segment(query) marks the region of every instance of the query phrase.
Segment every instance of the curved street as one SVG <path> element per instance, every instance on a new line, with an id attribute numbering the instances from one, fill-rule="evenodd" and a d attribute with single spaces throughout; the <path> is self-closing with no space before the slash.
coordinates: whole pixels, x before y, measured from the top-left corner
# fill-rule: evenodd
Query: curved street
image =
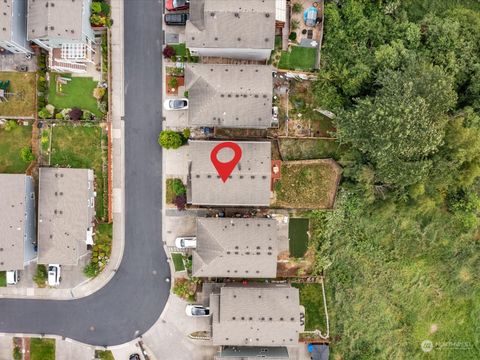
<path id="1" fill-rule="evenodd" d="M 121 265 L 112 280 L 101 289 L 88 297 L 68 301 L 8 299 L 0 299 L 0 332 L 12 333 L 53 334 L 67 337 L 92 345 L 117 345 L 131 340 L 147 331 L 159 317 L 169 296 L 170 284 L 164 280 L 171 276 L 161 240 L 162 182 L 162 152 L 157 140 L 162 120 L 161 96 L 162 76 L 161 72 L 162 16 L 162 2 L 153 0 L 124 1 L 125 108 L 125 247 Z"/>

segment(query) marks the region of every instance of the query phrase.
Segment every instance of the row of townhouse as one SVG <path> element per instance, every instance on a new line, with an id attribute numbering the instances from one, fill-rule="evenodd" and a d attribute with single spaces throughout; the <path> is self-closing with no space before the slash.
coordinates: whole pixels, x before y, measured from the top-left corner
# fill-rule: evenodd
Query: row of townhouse
<path id="1" fill-rule="evenodd" d="M 93 62 L 93 54 L 94 32 L 90 24 L 90 10 L 91 0 L 0 0 L 0 46 L 9 52 L 30 54 L 34 52 L 33 48 L 37 46 L 42 48 L 49 53 L 49 65 L 52 70 L 74 72 L 85 72 L 87 63 Z"/>
<path id="2" fill-rule="evenodd" d="M 0 246 L 0 271 L 8 271 L 21 270 L 29 263 L 34 260 L 41 264 L 77 265 L 79 258 L 87 253 L 87 246 L 93 244 L 95 209 L 94 170 L 86 169 L 56 168 L 39 168 L 38 205 L 36 203 L 35 185 L 32 177 L 24 174 L 0 174 Z M 38 217 L 35 215 L 38 206 Z"/>

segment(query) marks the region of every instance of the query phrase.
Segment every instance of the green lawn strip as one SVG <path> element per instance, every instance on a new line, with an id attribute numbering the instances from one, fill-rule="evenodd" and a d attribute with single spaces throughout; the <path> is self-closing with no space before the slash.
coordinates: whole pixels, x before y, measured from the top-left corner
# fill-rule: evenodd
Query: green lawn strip
<path id="1" fill-rule="evenodd" d="M 32 126 L 20 126 L 20 125 L 8 132 L 3 129 L 0 129 L 0 173 L 24 173 L 26 170 L 29 164 L 22 161 L 19 155 L 21 148 L 31 146 L 31 138 Z"/>
<path id="2" fill-rule="evenodd" d="M 309 219 L 303 218 L 289 218 L 289 248 L 290 256 L 297 258 L 303 257 L 308 247 L 308 243 Z"/>
<path id="3" fill-rule="evenodd" d="M 31 117 L 35 115 L 35 95 L 36 83 L 35 85 L 36 74 L 31 72 L 27 73 L 19 72 L 0 72 L 0 81 L 10 81 L 10 85 L 7 92 L 15 94 L 8 96 L 8 102 L 0 102 L 0 116 L 25 116 Z"/>
<path id="4" fill-rule="evenodd" d="M 105 360 L 115 360 L 115 359 L 111 351 L 109 350 L 96 350 L 95 353 L 95 357 L 96 359 Z"/>
<path id="5" fill-rule="evenodd" d="M 175 49 L 175 55 L 178 56 L 186 56 L 187 52 L 185 43 L 181 43 L 179 44 L 170 44 L 171 47 Z"/>
<path id="6" fill-rule="evenodd" d="M 4 271 L 0 271 L 0 287 L 5 287 L 6 285 L 6 272 Z"/>
<path id="7" fill-rule="evenodd" d="M 88 77 L 71 77 L 71 81 L 66 84 L 62 85 L 62 93 L 56 93 L 56 82 L 55 80 L 56 76 L 69 77 L 71 76 L 69 75 L 54 73 L 50 73 L 50 85 L 48 102 L 58 108 L 71 108 L 76 107 L 84 110 L 88 110 L 95 114 L 98 118 L 104 115 L 98 110 L 97 101 L 93 96 L 93 90 L 97 87 L 97 82 Z"/>
<path id="8" fill-rule="evenodd" d="M 88 168 L 94 170 L 97 196 L 96 199 L 96 210 L 98 219 L 105 219 L 106 215 L 105 198 L 105 182 L 102 165 L 102 152 L 101 145 L 102 129 L 98 126 L 68 126 L 56 126 L 53 130 L 51 162 L 52 167 L 57 165 L 62 167 L 69 166 L 73 168 Z"/>
<path id="9" fill-rule="evenodd" d="M 332 158 L 338 161 L 341 150 L 341 146 L 334 140 L 316 139 L 279 139 L 280 149 L 284 160 L 303 160 L 325 158 Z"/>
<path id="10" fill-rule="evenodd" d="M 309 48 L 297 46 L 291 46 L 290 52 L 286 51 L 282 51 L 281 57 L 278 64 L 278 68 L 284 69 L 299 70 L 304 70 L 308 71 L 313 69 L 315 65 L 316 56 L 317 48 Z"/>
<path id="11" fill-rule="evenodd" d="M 184 271 L 185 269 L 185 267 L 183 261 L 183 255 L 180 253 L 172 253 L 172 258 L 174 265 L 175 271 Z"/>
<path id="12" fill-rule="evenodd" d="M 55 339 L 50 339 L 30 338 L 30 360 L 55 360 Z"/>
<path id="13" fill-rule="evenodd" d="M 175 199 L 175 194 L 172 186 L 175 179 L 166 179 L 166 203 L 169 204 L 173 204 Z"/>
<path id="14" fill-rule="evenodd" d="M 322 290 L 321 284 L 313 283 L 315 284 L 292 283 L 292 286 L 299 289 L 300 297 L 300 304 L 305 307 L 305 331 L 321 330 L 325 334 L 326 328 L 326 321 L 325 317 Z"/>

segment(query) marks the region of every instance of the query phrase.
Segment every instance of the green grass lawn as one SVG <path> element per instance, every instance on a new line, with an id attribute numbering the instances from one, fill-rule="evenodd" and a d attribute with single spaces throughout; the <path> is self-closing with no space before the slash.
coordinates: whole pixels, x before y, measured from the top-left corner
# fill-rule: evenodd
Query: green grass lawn
<path id="1" fill-rule="evenodd" d="M 324 310 L 323 298 L 321 284 L 313 283 L 315 284 L 292 283 L 292 286 L 299 289 L 300 297 L 300 304 L 305 307 L 305 330 L 312 331 L 317 329 L 322 331 L 322 333 L 326 333 L 326 322 Z"/>
<path id="2" fill-rule="evenodd" d="M 307 249 L 308 245 L 308 239 L 309 223 L 309 219 L 303 218 L 289 218 L 289 248 L 290 256 L 297 258 L 303 257 Z"/>
<path id="3" fill-rule="evenodd" d="M 30 360 L 55 360 L 55 339 L 50 339 L 30 338 Z"/>
<path id="4" fill-rule="evenodd" d="M 315 65 L 317 49 L 315 48 L 309 48 L 297 46 L 291 46 L 290 52 L 286 51 L 282 51 L 280 59 L 278 64 L 278 68 L 284 69 L 297 70 L 304 70 L 308 71 L 313 69 Z"/>
<path id="5" fill-rule="evenodd" d="M 185 267 L 183 261 L 183 255 L 180 253 L 172 253 L 172 258 L 174 265 L 175 271 L 184 271 L 185 269 Z"/>
<path id="6" fill-rule="evenodd" d="M 35 114 L 35 92 L 36 86 L 35 81 L 35 73 L 27 72 L 29 73 L 17 72 L 0 72 L 0 80 L 5 81 L 10 80 L 10 86 L 8 91 L 15 94 L 9 97 L 9 102 L 0 102 L 0 117 L 17 116 L 33 117 Z"/>
<path id="7" fill-rule="evenodd" d="M 0 287 L 5 287 L 6 285 L 6 272 L 4 271 L 0 271 Z"/>
<path id="8" fill-rule="evenodd" d="M 95 353 L 95 357 L 96 359 L 105 360 L 115 360 L 115 359 L 111 351 L 109 350 L 96 350 Z"/>
<path id="9" fill-rule="evenodd" d="M 29 164 L 22 161 L 19 154 L 22 147 L 31 146 L 31 138 L 32 126 L 17 126 L 16 128 L 8 132 L 3 129 L 0 129 L 0 173 L 24 173 Z"/>
<path id="10" fill-rule="evenodd" d="M 166 179 L 166 203 L 169 204 L 173 204 L 175 199 L 175 194 L 172 186 L 175 179 Z"/>
<path id="11" fill-rule="evenodd" d="M 93 90 L 97 87 L 97 82 L 88 77 L 71 77 L 71 81 L 67 84 L 62 86 L 62 93 L 56 93 L 56 87 L 55 76 L 70 77 L 69 75 L 54 73 L 50 73 L 50 83 L 49 96 L 48 100 L 50 104 L 54 105 L 57 109 L 62 108 L 71 108 L 76 107 L 90 111 L 98 117 L 102 117 L 104 115 L 98 110 L 97 101 L 93 96 Z"/>
<path id="12" fill-rule="evenodd" d="M 175 52 L 176 56 L 186 56 L 187 52 L 185 43 L 182 43 L 178 44 L 170 44 L 168 45 L 175 49 Z"/>
<path id="13" fill-rule="evenodd" d="M 100 126 L 93 126 L 89 127 L 83 126 L 57 126 L 53 128 L 52 148 L 51 161 L 50 165 L 69 166 L 73 168 L 89 168 L 94 170 L 97 196 L 96 199 L 96 206 L 97 218 L 105 220 L 107 216 L 107 207 L 106 178 L 107 174 L 103 172 L 102 163 L 102 156 L 106 156 L 106 150 L 102 152 L 101 145 L 102 137 L 105 145 L 107 141 L 106 136 Z"/>

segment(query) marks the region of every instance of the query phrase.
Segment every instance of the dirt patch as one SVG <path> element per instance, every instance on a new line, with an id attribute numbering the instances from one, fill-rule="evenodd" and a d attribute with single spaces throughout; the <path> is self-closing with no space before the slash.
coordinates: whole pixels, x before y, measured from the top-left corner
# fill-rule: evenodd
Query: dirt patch
<path id="1" fill-rule="evenodd" d="M 184 77 L 174 76 L 170 75 L 166 75 L 165 86 L 167 95 L 178 95 L 178 91 L 179 87 L 184 86 Z M 171 82 L 174 80 L 172 79 L 176 79 L 177 83 L 178 84 L 174 87 L 171 86 Z"/>

